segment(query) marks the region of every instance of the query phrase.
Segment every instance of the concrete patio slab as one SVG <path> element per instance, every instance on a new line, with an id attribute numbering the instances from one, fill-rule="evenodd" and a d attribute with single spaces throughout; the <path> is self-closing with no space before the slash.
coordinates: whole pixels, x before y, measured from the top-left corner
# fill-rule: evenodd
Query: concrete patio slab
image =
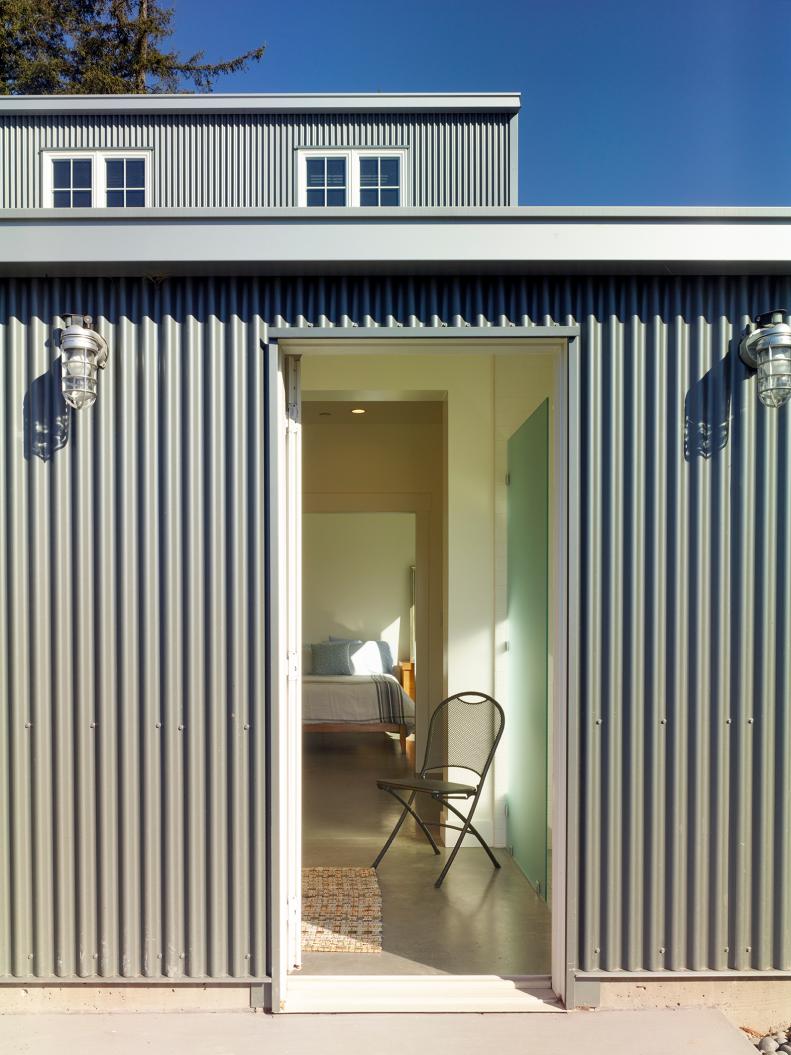
<path id="1" fill-rule="evenodd" d="M 318 1055 L 336 1055 L 363 1052 L 373 1055 L 401 1055 L 405 1051 L 427 1050 L 436 1055 L 478 1055 L 491 1051 L 551 1055 L 555 1052 L 595 1055 L 689 1055 L 710 1052 L 719 1055 L 749 1055 L 755 1047 L 717 1011 L 710 1009 L 575 1012 L 570 1014 L 358 1015 L 273 1016 L 249 1012 L 221 1013 L 140 1014 L 131 1013 L 12 1015 L 0 1016 L 0 1052 L 4 1055 Z"/>

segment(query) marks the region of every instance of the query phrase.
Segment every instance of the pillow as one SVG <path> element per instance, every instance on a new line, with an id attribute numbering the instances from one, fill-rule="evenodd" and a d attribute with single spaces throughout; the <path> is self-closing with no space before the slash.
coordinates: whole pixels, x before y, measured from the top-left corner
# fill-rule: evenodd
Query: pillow
<path id="1" fill-rule="evenodd" d="M 351 643 L 347 641 L 341 642 L 323 642 L 311 645 L 312 661 L 312 672 L 314 676 L 347 676 L 353 673 L 350 661 L 350 651 Z"/>
<path id="2" fill-rule="evenodd" d="M 302 652 L 302 675 L 308 675 L 312 674 L 312 648 L 310 644 L 306 645 L 303 645 Z"/>
<path id="3" fill-rule="evenodd" d="M 350 662 L 354 674 L 374 674 L 391 673 L 395 664 L 389 642 L 381 640 L 370 640 L 366 641 L 340 638 L 330 635 L 330 642 L 346 642 L 351 645 L 350 654 Z"/>

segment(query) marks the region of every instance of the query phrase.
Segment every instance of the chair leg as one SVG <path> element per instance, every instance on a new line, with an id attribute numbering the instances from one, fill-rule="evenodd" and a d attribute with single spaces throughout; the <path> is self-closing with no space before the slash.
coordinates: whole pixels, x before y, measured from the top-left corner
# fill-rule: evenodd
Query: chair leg
<path id="1" fill-rule="evenodd" d="M 444 800 L 444 805 L 449 809 L 461 820 L 465 823 L 468 832 L 474 835 L 482 847 L 486 852 L 495 868 L 500 869 L 501 865 L 494 855 L 490 848 L 472 824 L 471 821 L 477 799 L 467 818 L 461 812 L 454 808 L 450 802 Z"/>
<path id="2" fill-rule="evenodd" d="M 401 815 L 382 849 L 372 864 L 372 868 L 376 869 L 390 847 L 409 812 L 415 819 L 437 855 L 441 853 L 430 832 L 420 817 L 412 807 L 417 792 L 413 791 L 407 803 L 388 787 L 387 791 L 404 807 Z"/>

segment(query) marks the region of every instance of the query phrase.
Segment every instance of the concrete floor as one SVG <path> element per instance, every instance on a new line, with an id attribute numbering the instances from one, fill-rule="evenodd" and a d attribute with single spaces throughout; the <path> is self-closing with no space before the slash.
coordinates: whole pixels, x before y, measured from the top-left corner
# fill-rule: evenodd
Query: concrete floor
<path id="1" fill-rule="evenodd" d="M 5 1055 L 192 1055 L 259 1055 L 270 1052 L 280 1055 L 346 1055 L 358 1052 L 393 1055 L 414 1049 L 438 1054 L 475 1055 L 488 1051 L 529 1053 L 584 1052 L 588 1055 L 687 1055 L 709 1052 L 719 1055 L 748 1055 L 756 1049 L 718 1012 L 710 1009 L 692 1010 L 578 1012 L 556 1015 L 408 1015 L 311 1015 L 277 1016 L 250 1013 L 114 1014 L 53 1014 L 0 1016 L 0 1051 Z"/>
<path id="2" fill-rule="evenodd" d="M 548 975 L 550 970 L 550 912 L 505 851 L 496 852 L 503 868 L 495 871 L 482 849 L 462 848 L 440 891 L 433 886 L 448 850 L 436 857 L 415 823 L 409 818 L 378 870 L 383 900 L 383 954 L 309 953 L 303 957 L 303 974 L 406 974 L 429 973 L 520 975 Z M 400 813 L 396 801 L 376 788 L 376 777 L 405 774 L 407 767 L 397 742 L 381 734 L 334 734 L 305 733 L 303 764 L 303 865 L 308 866 L 370 866 Z"/>

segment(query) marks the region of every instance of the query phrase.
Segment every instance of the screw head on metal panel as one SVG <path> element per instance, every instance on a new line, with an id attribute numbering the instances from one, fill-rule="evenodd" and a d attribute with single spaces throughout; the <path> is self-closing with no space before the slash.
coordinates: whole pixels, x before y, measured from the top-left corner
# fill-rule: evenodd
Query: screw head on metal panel
<path id="1" fill-rule="evenodd" d="M 183 731 L 185 727 L 184 724 L 179 724 L 178 727 L 178 731 Z"/>
<path id="2" fill-rule="evenodd" d="M 658 949 L 660 955 L 664 955 L 666 951 L 665 947 L 659 947 L 659 951 Z"/>
<path id="3" fill-rule="evenodd" d="M 155 723 L 155 728 L 160 729 L 162 726 L 162 722 L 158 721 L 156 722 Z"/>

